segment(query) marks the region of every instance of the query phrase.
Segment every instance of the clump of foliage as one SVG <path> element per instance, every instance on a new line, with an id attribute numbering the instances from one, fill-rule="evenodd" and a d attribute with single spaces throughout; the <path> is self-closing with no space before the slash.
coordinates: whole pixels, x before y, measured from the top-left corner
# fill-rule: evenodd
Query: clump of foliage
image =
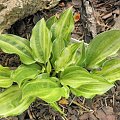
<path id="1" fill-rule="evenodd" d="M 97 94 L 101 95 L 107 91 L 114 86 L 114 82 L 120 79 L 120 60 L 118 52 L 120 48 L 120 30 L 115 30 L 109 31 L 102 33 L 97 36 L 91 41 L 89 45 L 82 41 L 77 43 L 70 43 L 71 33 L 74 28 L 74 23 L 72 11 L 72 8 L 69 8 L 61 14 L 60 18 L 58 20 L 55 15 L 45 22 L 42 18 L 35 26 L 32 31 L 30 41 L 15 35 L 9 34 L 0 34 L 0 48 L 7 53 L 20 55 L 19 56 L 22 64 L 15 70 L 11 70 L 7 67 L 0 66 L 0 87 L 5 89 L 0 94 L 0 117 L 12 116 L 20 114 L 26 110 L 32 102 L 34 102 L 36 98 L 40 98 L 58 110 L 62 113 L 62 112 L 57 105 L 56 101 L 60 100 L 62 96 L 63 97 L 68 98 L 70 92 L 77 96 L 82 96 L 86 98 L 93 98 Z"/>

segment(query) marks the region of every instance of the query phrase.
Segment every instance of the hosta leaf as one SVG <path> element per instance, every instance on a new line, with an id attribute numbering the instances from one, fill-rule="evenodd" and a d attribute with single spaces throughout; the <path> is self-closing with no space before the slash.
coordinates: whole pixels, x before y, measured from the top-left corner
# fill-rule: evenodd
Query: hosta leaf
<path id="1" fill-rule="evenodd" d="M 43 74 L 39 74 L 38 77 L 38 78 L 42 79 L 41 78 L 43 79 L 44 77 L 45 79 L 49 78 L 49 74 L 47 73 L 41 73 Z"/>
<path id="2" fill-rule="evenodd" d="M 24 38 L 19 37 L 15 35 L 9 34 L 1 34 L 0 37 L 0 47 L 4 52 L 9 53 L 14 53 L 19 55 L 21 60 L 24 64 L 31 64 L 35 62 L 31 55 L 31 50 L 29 46 L 30 46 L 30 45 L 29 41 Z"/>
<path id="3" fill-rule="evenodd" d="M 11 86 L 13 82 L 10 78 L 5 77 L 1 77 L 0 75 L 0 87 L 5 88 L 7 88 Z"/>
<path id="4" fill-rule="evenodd" d="M 115 58 L 117 58 L 115 57 L 120 58 L 120 48 L 116 54 L 117 55 L 112 57 Z"/>
<path id="5" fill-rule="evenodd" d="M 80 49 L 80 54 L 79 56 L 78 54 L 79 58 L 77 62 L 77 65 L 80 66 L 85 66 L 83 65 L 85 60 L 86 55 L 86 51 L 87 47 L 85 45 L 83 41 L 82 42 Z"/>
<path id="6" fill-rule="evenodd" d="M 51 29 L 51 26 L 57 21 L 57 17 L 55 15 L 51 17 L 46 21 L 46 24 L 48 29 Z"/>
<path id="7" fill-rule="evenodd" d="M 36 76 L 40 73 L 42 68 L 38 65 L 36 64 L 32 64 L 30 65 L 21 65 L 13 72 L 11 77 L 13 81 L 18 83 L 19 86 L 21 86 L 21 85 L 25 80 L 34 79 L 35 79 Z"/>
<path id="8" fill-rule="evenodd" d="M 11 70 L 7 67 L 4 67 L 0 65 L 0 87 L 6 88 L 11 86 L 13 82 L 10 78 L 11 74 Z"/>
<path id="9" fill-rule="evenodd" d="M 50 74 L 50 73 L 52 69 L 50 61 L 48 61 L 46 69 L 48 74 Z"/>
<path id="10" fill-rule="evenodd" d="M 63 97 L 68 98 L 69 96 L 69 92 L 70 92 L 68 87 L 66 86 L 62 87 L 54 88 L 50 89 L 52 88 L 47 89 L 44 89 L 44 95 L 40 95 L 37 97 L 39 97 L 43 100 L 49 103 L 52 103 L 57 101 L 61 99 L 61 97 Z"/>
<path id="11" fill-rule="evenodd" d="M 100 34 L 92 40 L 93 41 L 89 44 L 86 54 L 86 66 L 89 68 L 93 68 L 97 67 L 97 63 L 98 64 L 102 61 L 109 56 L 113 55 L 114 54 L 119 50 L 120 46 L 120 30 L 110 30 L 112 31 L 108 31 Z"/>
<path id="12" fill-rule="evenodd" d="M 78 66 L 74 65 L 76 66 L 71 66 L 67 67 L 63 72 L 62 71 L 60 77 L 62 78 L 66 76 L 67 74 L 68 76 L 70 72 L 70 74 L 73 72 L 78 72 L 76 71 L 80 72 L 78 71 L 84 72 L 89 74 L 87 70 L 79 66 Z"/>
<path id="13" fill-rule="evenodd" d="M 44 93 L 43 91 L 44 95 L 38 95 L 38 97 L 45 101 L 49 103 L 52 103 L 57 101 L 61 99 L 61 97 L 67 97 L 65 96 L 66 94 L 66 89 L 64 89 L 64 87 L 59 88 L 61 87 L 58 88 L 54 88 L 50 89 L 50 87 L 47 91 L 47 89 L 45 90 L 44 88 Z"/>
<path id="14" fill-rule="evenodd" d="M 62 36 L 57 37 L 55 40 L 54 40 L 52 49 L 53 57 L 54 61 L 58 59 L 60 56 L 62 51 L 65 47 L 65 43 Z"/>
<path id="15" fill-rule="evenodd" d="M 98 75 L 91 74 L 88 72 L 83 68 L 76 66 L 71 66 L 67 68 L 61 73 L 61 75 L 60 80 L 63 85 L 67 85 L 73 88 L 77 88 L 85 84 L 91 84 L 89 83 L 97 84 L 101 83 L 105 84 L 107 83 L 108 85 L 108 82 L 101 77 L 97 76 Z"/>
<path id="16" fill-rule="evenodd" d="M 57 83 L 56 79 L 58 78 L 37 78 L 37 79 L 28 83 L 24 86 L 22 92 L 23 90 L 23 98 L 26 98 L 31 96 L 38 97 L 49 103 L 52 103 L 59 100 L 62 96 L 65 97 L 66 97 L 66 88 L 62 87 L 60 87 L 59 83 Z"/>
<path id="17" fill-rule="evenodd" d="M 13 86 L 9 88 L 5 91 L 1 93 L 0 94 L 0 117 L 2 117 L 13 116 L 18 115 L 24 112 L 34 100 L 34 99 L 33 97 L 27 98 L 23 100 L 21 100 L 22 95 L 21 92 L 21 90 L 17 87 L 19 86 Z"/>
<path id="18" fill-rule="evenodd" d="M 68 85 L 72 91 L 73 93 L 74 94 L 78 96 L 83 96 L 87 98 L 90 98 L 96 95 L 97 94 L 102 94 L 106 92 L 108 90 L 114 85 L 112 84 L 111 84 L 106 80 L 102 77 L 98 76 L 94 74 L 91 74 L 85 70 L 85 69 L 78 66 L 71 66 L 67 68 L 61 73 L 60 81 L 63 86 L 66 85 Z"/>
<path id="19" fill-rule="evenodd" d="M 53 24 L 53 27 L 52 25 L 51 30 L 53 34 L 53 40 L 55 40 L 59 35 L 62 36 L 63 36 L 64 40 L 67 41 L 69 40 L 70 36 L 71 33 L 74 28 L 74 21 L 72 12 L 72 8 L 67 9 L 65 12 L 63 12 L 58 20 L 57 20 L 55 24 Z"/>
<path id="20" fill-rule="evenodd" d="M 44 63 L 48 62 L 48 60 L 49 60 L 52 48 L 52 44 L 51 39 L 52 35 L 51 37 L 51 32 L 49 30 L 46 26 L 45 20 L 43 19 L 41 19 L 35 26 L 32 31 L 32 35 L 30 41 L 30 45 L 33 51 L 33 54 L 34 58 L 37 62 Z"/>
<path id="21" fill-rule="evenodd" d="M 109 82 L 115 82 L 116 80 L 120 80 L 120 59 L 113 59 L 109 60 L 104 63 L 102 69 L 101 67 L 102 70 L 101 71 L 97 71 L 95 72 L 96 74 L 104 76 Z"/>
<path id="22" fill-rule="evenodd" d="M 75 58 L 76 56 L 76 52 L 78 49 L 80 45 L 79 43 L 76 43 L 72 44 L 65 48 L 62 52 L 60 56 L 56 61 L 55 64 L 56 72 L 62 71 L 68 66 L 75 63 L 76 62 Z"/>
<path id="23" fill-rule="evenodd" d="M 91 81 L 91 83 L 85 84 L 81 86 L 78 88 L 70 88 L 73 94 L 77 96 L 82 96 L 86 98 L 92 98 L 96 95 L 101 95 L 108 91 L 108 90 L 114 86 L 114 85 L 107 82 L 101 82 L 95 83 Z"/>

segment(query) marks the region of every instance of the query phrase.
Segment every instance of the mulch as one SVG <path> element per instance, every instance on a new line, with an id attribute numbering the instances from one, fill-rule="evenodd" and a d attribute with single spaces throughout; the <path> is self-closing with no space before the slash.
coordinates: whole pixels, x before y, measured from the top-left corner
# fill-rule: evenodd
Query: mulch
<path id="1" fill-rule="evenodd" d="M 89 43 L 92 38 L 97 34 L 103 32 L 112 28 L 116 23 L 115 19 L 120 15 L 120 1 L 118 0 L 88 0 L 90 1 L 82 0 L 62 0 L 57 6 L 49 10 L 45 10 L 39 11 L 35 14 L 33 15 L 18 21 L 13 25 L 11 27 L 6 33 L 16 34 L 16 35 L 29 39 L 31 34 L 32 29 L 37 22 L 39 20 L 43 17 L 47 20 L 49 17 L 55 14 L 59 16 L 61 12 L 71 6 L 73 6 L 74 17 L 75 23 L 75 28 L 72 34 L 72 37 L 76 39 L 81 40 L 83 39 L 84 41 Z M 48 104 L 43 101 L 39 99 L 38 99 L 33 103 L 31 105 L 27 111 L 20 115 L 15 117 L 11 117 L 5 118 L 0 120 L 120 120 L 120 81 L 118 81 L 113 88 L 103 95 L 94 97 L 93 99 L 86 99 L 82 97 L 75 97 L 72 93 L 67 101 L 63 98 L 59 101 L 58 102 L 59 106 L 63 109 L 66 115 L 65 117 L 61 115 L 50 107 L 49 106 Z M 7 66 L 13 68 L 13 69 L 17 67 L 21 64 L 20 60 L 18 56 L 13 54 L 7 54 L 1 51 L 0 52 L 0 64 L 4 66 Z"/>

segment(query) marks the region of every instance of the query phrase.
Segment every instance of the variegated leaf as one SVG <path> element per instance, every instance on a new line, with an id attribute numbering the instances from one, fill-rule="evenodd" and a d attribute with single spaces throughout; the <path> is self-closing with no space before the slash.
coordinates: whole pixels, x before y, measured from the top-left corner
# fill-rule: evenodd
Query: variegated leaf
<path id="1" fill-rule="evenodd" d="M 65 43 L 63 37 L 62 36 L 58 36 L 53 42 L 52 52 L 54 61 L 58 59 L 60 56 L 62 52 L 65 47 Z"/>
<path id="2" fill-rule="evenodd" d="M 13 86 L 9 88 L 8 89 L 1 93 L 0 94 L 0 117 L 2 117 L 13 116 L 18 115 L 24 112 L 35 99 L 35 98 L 32 97 L 26 98 L 23 100 L 21 100 L 22 96 L 21 90 L 20 90 L 18 86 Z"/>
<path id="3" fill-rule="evenodd" d="M 86 47 L 83 41 L 82 42 L 79 52 L 80 52 L 78 56 L 79 58 L 76 64 L 79 66 L 84 66 L 85 59 L 86 55 L 87 45 Z"/>
<path id="4" fill-rule="evenodd" d="M 110 56 L 116 53 L 120 48 L 120 30 L 112 30 L 110 31 L 104 32 L 95 37 L 91 42 L 88 47 L 86 54 L 86 65 L 88 69 L 89 67 L 89 69 L 98 67 L 98 64 L 105 59 Z"/>
<path id="5" fill-rule="evenodd" d="M 72 44 L 65 48 L 62 52 L 60 56 L 55 62 L 55 66 L 56 72 L 62 71 L 68 66 L 75 63 L 76 61 L 75 56 L 76 58 L 76 52 L 78 49 L 80 45 L 79 43 L 76 43 Z"/>
<path id="6" fill-rule="evenodd" d="M 30 47 L 30 42 L 24 38 L 19 37 L 15 35 L 9 34 L 1 34 L 0 37 L 0 47 L 4 52 L 9 53 L 14 53 L 19 55 L 22 62 L 22 63 L 27 64 L 31 64 L 35 62 L 32 56 L 31 50 Z"/>
<path id="7" fill-rule="evenodd" d="M 61 74 L 60 81 L 64 87 L 64 85 L 68 85 L 74 94 L 78 96 L 83 96 L 87 98 L 90 98 L 96 95 L 96 94 L 100 94 L 100 95 L 104 93 L 110 89 L 110 88 L 114 86 L 114 85 L 110 83 L 102 77 L 98 76 L 94 74 L 91 74 L 83 68 L 82 68 L 78 66 L 73 66 L 66 68 Z"/>
<path id="8" fill-rule="evenodd" d="M 52 47 L 51 36 L 52 38 L 51 34 L 52 35 L 48 28 L 46 26 L 45 20 L 43 19 L 41 19 L 35 26 L 32 31 L 32 35 L 30 41 L 30 45 L 33 51 L 33 55 L 35 60 L 40 63 L 44 63 L 48 62 L 49 59 L 51 54 Z"/>
<path id="9" fill-rule="evenodd" d="M 12 72 L 11 79 L 15 82 L 17 82 L 20 87 L 22 83 L 27 80 L 34 79 L 35 79 L 38 74 L 40 73 L 42 68 L 38 65 L 36 64 L 33 64 L 29 65 L 20 65 L 16 70 Z"/>
<path id="10" fill-rule="evenodd" d="M 85 71 L 87 70 L 78 66 L 71 66 L 67 68 L 61 73 L 61 75 L 60 80 L 63 85 L 67 85 L 73 88 L 77 88 L 85 84 L 94 83 L 99 84 L 99 82 L 106 83 L 108 83 L 108 81 L 104 79 L 103 78 L 103 77 L 98 76 L 94 74 L 91 74 L 87 71 Z"/>
<path id="11" fill-rule="evenodd" d="M 11 70 L 7 67 L 4 67 L 0 65 L 0 87 L 5 88 L 10 87 L 11 86 L 13 82 L 10 78 L 11 74 Z"/>
<path id="12" fill-rule="evenodd" d="M 46 21 L 47 28 L 50 30 L 52 25 L 57 21 L 57 17 L 55 15 L 51 17 Z"/>
<path id="13" fill-rule="evenodd" d="M 70 35 L 74 28 L 74 21 L 72 12 L 72 8 L 70 8 L 68 9 L 64 12 L 62 13 L 60 17 L 56 22 L 57 23 L 53 24 L 53 27 L 52 25 L 51 30 L 53 34 L 53 38 L 51 39 L 55 40 L 60 34 L 61 37 L 62 35 L 65 41 L 69 41 L 70 39 Z"/>
<path id="14" fill-rule="evenodd" d="M 73 94 L 77 96 L 82 96 L 86 98 L 92 98 L 96 95 L 101 95 L 105 93 L 115 85 L 113 84 L 111 84 L 107 82 L 101 82 L 101 81 L 97 83 L 95 83 L 91 81 L 91 83 L 88 83 L 83 85 L 78 88 L 70 88 Z"/>
<path id="15" fill-rule="evenodd" d="M 114 82 L 117 80 L 120 80 L 120 59 L 110 59 L 112 60 L 107 60 L 103 65 L 100 71 L 98 71 L 94 72 L 98 75 L 101 75 L 107 79 L 108 81 L 113 83 Z"/>
<path id="16" fill-rule="evenodd" d="M 52 67 L 50 61 L 48 61 L 46 69 L 46 70 L 49 75 L 52 70 Z"/>
<path id="17" fill-rule="evenodd" d="M 67 85 L 73 88 L 77 88 L 81 86 L 82 85 L 93 82 L 95 83 L 99 83 L 100 81 L 103 82 L 101 81 L 106 82 L 108 81 L 106 81 L 102 78 L 98 76 L 93 75 L 91 74 L 83 68 L 82 68 L 78 66 L 71 66 L 67 68 L 61 73 L 61 75 L 60 80 L 63 85 Z"/>
<path id="18" fill-rule="evenodd" d="M 65 97 L 66 97 L 67 93 L 65 92 L 68 92 L 66 88 L 64 87 L 60 87 L 60 84 L 55 80 L 58 78 L 52 78 L 48 77 L 50 78 L 38 78 L 36 79 L 37 80 L 31 81 L 24 86 L 22 92 L 23 90 L 23 98 L 26 98 L 31 96 L 36 97 L 38 97 L 49 103 L 52 103 L 58 101 L 62 96 Z"/>

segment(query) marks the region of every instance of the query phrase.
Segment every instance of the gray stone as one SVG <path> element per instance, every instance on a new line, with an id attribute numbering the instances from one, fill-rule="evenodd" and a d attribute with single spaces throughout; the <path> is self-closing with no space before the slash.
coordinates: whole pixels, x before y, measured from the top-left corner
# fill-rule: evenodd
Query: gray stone
<path id="1" fill-rule="evenodd" d="M 1 33 L 5 30 L 7 29 L 18 20 L 33 14 L 40 10 L 44 9 L 48 9 L 53 7 L 60 1 L 58 0 L 0 0 L 0 33 Z"/>

